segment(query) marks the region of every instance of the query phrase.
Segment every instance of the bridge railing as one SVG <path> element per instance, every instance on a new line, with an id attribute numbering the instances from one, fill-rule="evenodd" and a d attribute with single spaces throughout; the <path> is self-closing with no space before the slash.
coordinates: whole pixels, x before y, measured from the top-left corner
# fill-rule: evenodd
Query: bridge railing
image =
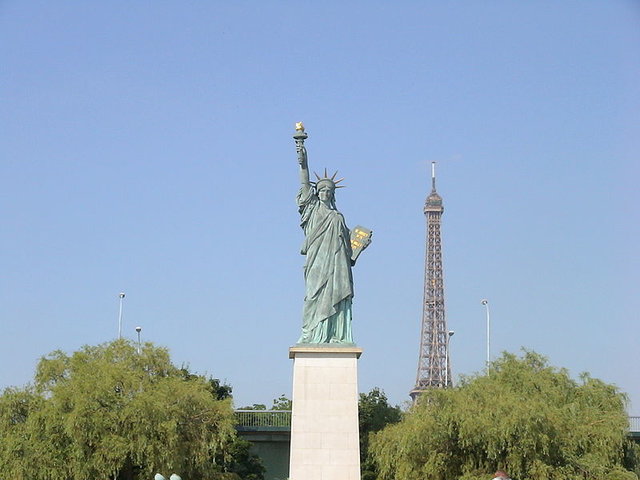
<path id="1" fill-rule="evenodd" d="M 254 428 L 267 427 L 290 428 L 291 424 L 291 410 L 235 410 L 236 425 L 240 427 Z M 630 432 L 640 432 L 640 416 L 629 416 L 629 428 Z"/>
<path id="2" fill-rule="evenodd" d="M 235 410 L 236 425 L 240 427 L 256 428 L 267 427 L 290 428 L 291 424 L 291 410 Z"/>

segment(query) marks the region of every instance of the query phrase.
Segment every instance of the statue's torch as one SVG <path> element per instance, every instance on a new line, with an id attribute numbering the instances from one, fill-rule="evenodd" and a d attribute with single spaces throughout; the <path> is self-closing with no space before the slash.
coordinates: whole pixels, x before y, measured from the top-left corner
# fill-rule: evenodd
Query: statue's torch
<path id="1" fill-rule="evenodd" d="M 301 166 L 306 166 L 307 156 L 306 149 L 304 146 L 304 142 L 308 136 L 304 129 L 304 126 L 302 122 L 297 122 L 295 125 L 295 132 L 293 136 L 296 145 L 296 149 L 298 156 L 298 161 Z"/>

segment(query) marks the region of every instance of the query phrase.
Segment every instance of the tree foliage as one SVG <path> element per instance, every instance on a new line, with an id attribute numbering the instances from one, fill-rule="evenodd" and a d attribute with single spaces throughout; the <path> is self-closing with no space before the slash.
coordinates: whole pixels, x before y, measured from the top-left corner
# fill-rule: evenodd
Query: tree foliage
<path id="1" fill-rule="evenodd" d="M 3 467 L 3 477 L 19 480 L 34 480 L 56 478 L 75 480 L 152 478 L 156 471 L 179 472 L 185 479 L 218 478 L 235 437 L 234 420 L 229 387 L 172 365 L 167 350 L 146 343 L 138 355 L 135 345 L 123 339 L 97 346 L 87 346 L 69 356 L 59 350 L 40 359 L 33 384 L 23 389 L 6 389 L 0 398 L 0 463 Z"/>
<path id="2" fill-rule="evenodd" d="M 486 479 L 490 473 L 500 468 L 508 471 L 514 478 L 536 480 L 559 478 L 570 480 L 598 479 L 609 480 L 637 479 L 636 475 L 623 467 L 623 456 L 627 442 L 628 422 L 625 410 L 626 398 L 616 387 L 583 374 L 578 381 L 571 379 L 567 371 L 549 366 L 545 358 L 533 352 L 525 351 L 522 357 L 506 353 L 491 365 L 490 375 L 478 375 L 463 379 L 459 387 L 445 390 L 436 389 L 425 392 L 401 423 L 392 426 L 377 434 L 372 440 L 371 451 L 379 469 L 381 479 L 425 480 L 465 480 Z"/>
<path id="3" fill-rule="evenodd" d="M 360 449 L 362 480 L 372 480 L 378 477 L 375 465 L 369 457 L 369 443 L 371 434 L 383 429 L 387 425 L 399 422 L 402 417 L 402 410 L 397 406 L 393 406 L 389 405 L 387 397 L 383 390 L 376 387 L 366 394 L 362 393 L 359 396 L 359 429 Z"/>
<path id="4" fill-rule="evenodd" d="M 237 437 L 225 453 L 225 457 L 221 462 L 224 466 L 224 471 L 230 474 L 235 474 L 235 477 L 228 477 L 228 480 L 238 479 L 247 480 L 264 480 L 264 475 L 266 470 L 258 456 L 251 452 L 251 443 L 239 437 Z M 221 478 L 218 480 L 227 480 L 227 478 Z"/>
<path id="5" fill-rule="evenodd" d="M 244 406 L 239 409 L 241 410 L 276 411 L 283 411 L 292 410 L 292 400 L 288 399 L 285 394 L 281 394 L 279 398 L 273 399 L 271 408 L 267 409 L 267 407 L 265 404 L 261 404 L 255 403 L 249 406 Z"/>
<path id="6" fill-rule="evenodd" d="M 285 394 L 281 394 L 279 398 L 273 399 L 271 410 L 276 410 L 283 411 L 292 410 L 292 400 L 288 399 Z"/>

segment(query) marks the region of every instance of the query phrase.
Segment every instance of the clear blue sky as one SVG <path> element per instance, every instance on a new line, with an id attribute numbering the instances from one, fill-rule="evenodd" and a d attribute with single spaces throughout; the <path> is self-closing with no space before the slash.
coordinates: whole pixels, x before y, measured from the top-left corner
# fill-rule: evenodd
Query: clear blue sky
<path id="1" fill-rule="evenodd" d="M 337 201 L 350 226 L 362 224 L 375 230 L 373 245 L 363 254 L 355 270 L 354 336 L 365 352 L 359 362 L 361 391 L 381 386 L 394 404 L 404 402 L 415 382 L 422 306 L 425 224 L 422 208 L 430 187 L 429 163 L 438 161 L 438 190 L 444 199 L 443 233 L 447 320 L 456 333 L 451 342 L 453 376 L 481 371 L 485 357 L 485 318 L 481 298 L 491 300 L 493 355 L 526 347 L 543 354 L 576 376 L 584 370 L 627 391 L 634 402 L 630 412 L 640 416 L 639 183 L 640 123 L 640 3 L 633 1 L 292 2 L 0 1 L 0 168 L 1 188 L 0 387 L 28 383 L 39 356 L 56 349 L 70 351 L 117 336 L 118 292 L 125 291 L 124 333 L 132 339 L 139 324 L 144 339 L 169 347 L 175 361 L 231 383 L 238 406 L 267 402 L 283 393 L 290 396 L 292 367 L 287 350 L 298 339 L 303 293 L 301 243 L 303 238 L 294 200 L 299 185 L 292 126 L 303 119 L 310 135 L 307 145 L 312 169 L 338 169 L 346 179 Z"/>

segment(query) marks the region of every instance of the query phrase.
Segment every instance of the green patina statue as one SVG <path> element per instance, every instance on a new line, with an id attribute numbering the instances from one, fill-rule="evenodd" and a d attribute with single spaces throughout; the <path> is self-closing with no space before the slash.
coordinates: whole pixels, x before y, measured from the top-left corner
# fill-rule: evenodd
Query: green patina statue
<path id="1" fill-rule="evenodd" d="M 316 174 L 317 182 L 310 181 L 306 149 L 303 142 L 307 137 L 302 123 L 297 123 L 294 136 L 300 169 L 301 187 L 297 197 L 297 201 L 301 218 L 301 226 L 306 236 L 301 251 L 307 258 L 304 266 L 305 292 L 302 332 L 297 344 L 353 344 L 351 324 L 352 318 L 353 279 L 351 269 L 361 251 L 370 244 L 372 232 L 366 228 L 358 226 L 350 232 L 341 213 L 335 207 L 335 191 L 342 180 L 335 180 L 337 172 L 330 178 L 325 170 L 323 178 Z"/>

